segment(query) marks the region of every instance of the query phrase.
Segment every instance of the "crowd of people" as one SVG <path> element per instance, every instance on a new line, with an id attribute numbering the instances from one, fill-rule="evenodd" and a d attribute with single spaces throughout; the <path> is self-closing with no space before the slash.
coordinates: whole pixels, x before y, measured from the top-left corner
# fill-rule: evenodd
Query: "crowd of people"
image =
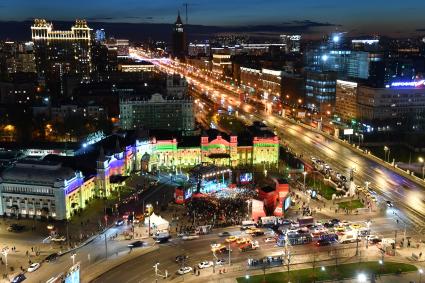
<path id="1" fill-rule="evenodd" d="M 232 195 L 232 197 L 226 197 L 206 196 L 199 198 L 194 198 L 187 203 L 187 215 L 189 219 L 193 219 L 194 224 L 201 225 L 208 225 L 223 226 L 239 224 L 242 220 L 246 218 L 248 213 L 248 206 L 247 201 L 253 193 L 244 191 L 237 195 Z"/>

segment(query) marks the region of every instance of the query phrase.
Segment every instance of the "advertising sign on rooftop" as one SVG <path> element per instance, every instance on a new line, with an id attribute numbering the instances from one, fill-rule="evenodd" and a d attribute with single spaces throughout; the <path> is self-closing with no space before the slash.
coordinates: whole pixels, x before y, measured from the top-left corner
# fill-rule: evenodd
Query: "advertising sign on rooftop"
<path id="1" fill-rule="evenodd" d="M 425 87 L 425 80 L 420 80 L 418 81 L 397 82 L 393 82 L 391 83 L 391 87 L 395 88 L 399 87 L 406 88 L 414 88 Z"/>

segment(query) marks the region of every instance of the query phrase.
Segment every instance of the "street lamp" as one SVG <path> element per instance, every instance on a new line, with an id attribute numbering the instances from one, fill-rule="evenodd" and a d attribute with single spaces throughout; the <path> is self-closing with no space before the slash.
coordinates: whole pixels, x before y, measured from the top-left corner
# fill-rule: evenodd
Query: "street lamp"
<path id="1" fill-rule="evenodd" d="M 371 182 L 367 181 L 365 181 L 365 186 L 366 192 L 369 188 L 369 186 Z"/>
<path id="2" fill-rule="evenodd" d="M 419 156 L 418 160 L 422 165 L 422 179 L 425 179 L 425 169 L 424 164 L 425 166 L 424 161 L 425 161 L 424 158 L 420 157 Z"/>
<path id="3" fill-rule="evenodd" d="M 423 272 L 423 269 L 421 268 L 418 270 L 419 274 L 419 283 L 421 283 L 422 276 Z"/>
<path id="4" fill-rule="evenodd" d="M 303 174 L 304 180 L 304 193 L 306 190 L 306 179 L 307 171 L 305 171 L 301 174 Z"/>
<path id="5" fill-rule="evenodd" d="M 74 253 L 70 256 L 72 260 L 72 264 L 75 265 L 75 261 L 76 253 Z"/>
<path id="6" fill-rule="evenodd" d="M 153 211 L 153 207 L 152 204 L 147 204 L 146 207 L 148 210 L 148 222 L 149 220 L 148 225 L 148 237 L 150 237 L 151 233 L 151 224 L 150 219 L 151 221 L 150 217 L 151 219 L 150 215 L 151 217 L 151 211 Z"/>
<path id="7" fill-rule="evenodd" d="M 390 150 L 388 146 L 384 146 L 384 152 L 385 152 L 384 156 L 384 160 L 388 162 L 389 162 L 389 158 Z M 387 152 L 388 154 L 388 159 L 387 156 Z"/>

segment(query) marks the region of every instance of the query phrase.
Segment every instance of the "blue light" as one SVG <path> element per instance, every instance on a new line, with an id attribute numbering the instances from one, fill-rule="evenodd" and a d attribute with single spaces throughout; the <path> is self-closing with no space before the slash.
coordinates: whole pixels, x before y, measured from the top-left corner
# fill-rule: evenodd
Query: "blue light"
<path id="1" fill-rule="evenodd" d="M 83 148 L 86 148 L 87 147 L 87 143 L 83 143 Z"/>
<path id="2" fill-rule="evenodd" d="M 415 81 L 399 82 L 395 82 L 391 83 L 391 87 L 424 87 L 425 85 L 425 80 L 421 80 L 419 81 Z"/>
<path id="3" fill-rule="evenodd" d="M 328 55 L 324 54 L 323 56 L 322 54 L 322 60 L 326 62 L 328 59 Z"/>
<path id="4" fill-rule="evenodd" d="M 340 37 L 338 35 L 334 35 L 333 38 L 333 42 L 335 42 L 336 43 L 340 41 Z"/>

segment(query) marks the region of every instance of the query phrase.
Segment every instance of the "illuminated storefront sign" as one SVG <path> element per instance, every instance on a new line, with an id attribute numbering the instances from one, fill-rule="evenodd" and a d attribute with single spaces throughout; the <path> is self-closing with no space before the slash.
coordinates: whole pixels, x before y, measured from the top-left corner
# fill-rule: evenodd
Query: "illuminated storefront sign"
<path id="1" fill-rule="evenodd" d="M 391 83 L 391 87 L 424 87 L 425 85 L 425 80 L 419 80 L 421 81 L 404 82 L 395 82 Z"/>

